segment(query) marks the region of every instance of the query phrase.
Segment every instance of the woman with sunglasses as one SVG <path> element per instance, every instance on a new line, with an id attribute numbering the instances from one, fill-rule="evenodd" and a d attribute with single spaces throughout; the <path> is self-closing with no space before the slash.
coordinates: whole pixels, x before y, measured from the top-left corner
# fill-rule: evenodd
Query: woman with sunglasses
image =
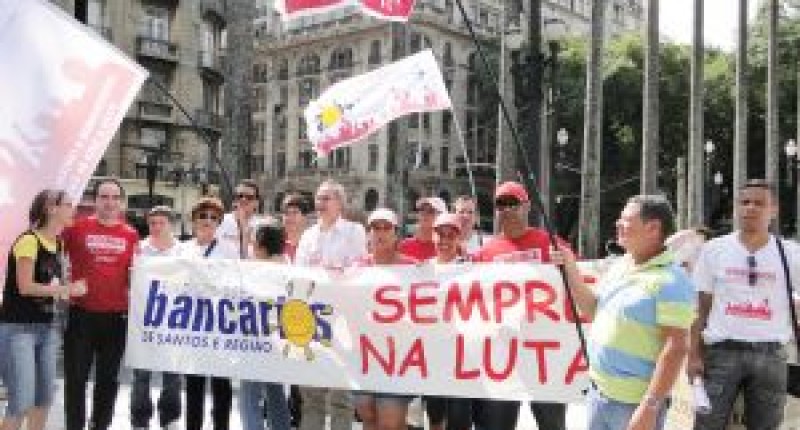
<path id="1" fill-rule="evenodd" d="M 181 256 L 198 258 L 231 259 L 239 259 L 239 252 L 230 242 L 214 238 L 224 212 L 223 206 L 219 199 L 210 197 L 203 197 L 193 206 L 191 213 L 194 238 L 182 243 Z M 199 430 L 203 428 L 205 392 L 207 377 L 202 375 L 186 375 L 186 430 Z M 232 398 L 231 380 L 226 378 L 211 377 L 212 400 L 213 404 L 211 413 L 214 430 L 227 430 L 229 426 Z"/>
<path id="2" fill-rule="evenodd" d="M 61 247 L 59 236 L 65 227 L 72 224 L 75 209 L 64 191 L 45 190 L 36 195 L 29 211 L 30 228 L 17 238 L 8 256 L 6 277 L 0 314 L 0 337 L 4 343 L 0 348 L 0 354 L 4 354 L 5 378 L 8 389 L 8 404 L 0 429 L 5 430 L 17 430 L 26 421 L 28 430 L 41 430 L 45 428 L 49 407 L 52 403 L 56 373 L 56 359 L 60 335 L 55 319 L 55 301 L 86 293 L 83 281 L 65 285 L 60 255 Z"/>
<path id="3" fill-rule="evenodd" d="M 363 423 L 364 430 L 405 430 L 408 405 L 413 396 L 380 392 L 374 392 L 360 391 L 354 397 L 356 410 Z M 397 227 L 398 223 L 396 214 L 388 209 L 377 209 L 370 214 L 368 221 L 368 232 L 369 254 L 360 261 L 361 266 L 414 264 L 418 261 L 399 252 L 398 245 Z"/>

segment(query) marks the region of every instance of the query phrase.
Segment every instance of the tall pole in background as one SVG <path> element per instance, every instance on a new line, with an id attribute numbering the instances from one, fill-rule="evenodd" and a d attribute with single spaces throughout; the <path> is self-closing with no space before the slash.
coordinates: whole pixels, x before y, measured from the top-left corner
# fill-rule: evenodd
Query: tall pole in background
<path id="1" fill-rule="evenodd" d="M 779 5 L 777 0 L 769 0 L 768 5 L 768 53 L 767 86 L 766 160 L 765 173 L 765 179 L 777 187 L 779 183 L 779 157 L 781 153 L 781 147 L 779 143 L 778 122 L 779 115 L 777 85 L 777 34 Z M 781 219 L 780 210 L 773 222 L 774 231 L 780 234 Z"/>
<path id="2" fill-rule="evenodd" d="M 733 183 L 733 192 L 736 193 L 744 183 L 747 178 L 747 121 L 748 111 L 747 100 L 748 84 L 746 75 L 747 69 L 747 22 L 748 0 L 739 0 L 737 40 L 735 88 L 736 88 L 735 111 L 734 152 Z M 738 218 L 735 212 L 737 205 L 733 205 L 734 210 L 733 220 L 735 225 Z"/>
<path id="3" fill-rule="evenodd" d="M 689 120 L 690 126 L 688 156 L 689 163 L 688 186 L 684 181 L 685 189 L 679 188 L 679 192 L 685 190 L 688 195 L 688 226 L 696 227 L 703 223 L 704 199 L 709 197 L 704 195 L 703 176 L 703 143 L 704 133 L 703 110 L 703 100 L 704 84 L 703 80 L 704 62 L 703 30 L 704 12 L 704 0 L 693 0 L 693 35 L 691 65 L 690 100 L 690 115 Z M 678 175 L 679 183 L 682 176 Z M 682 225 L 685 229 L 687 225 Z"/>
<path id="4" fill-rule="evenodd" d="M 654 194 L 658 189 L 659 125 L 659 0 L 648 0 L 647 4 L 645 34 L 645 48 L 643 126 L 641 168 L 641 194 Z"/>
<path id="5" fill-rule="evenodd" d="M 530 9 L 528 16 L 529 46 L 529 56 L 528 61 L 531 85 L 530 89 L 527 118 L 529 124 L 527 138 L 530 146 L 529 150 L 532 169 L 541 169 L 540 152 L 543 144 L 541 140 L 542 93 L 542 69 L 543 57 L 541 52 L 542 38 L 541 32 L 542 28 L 541 0 L 529 0 Z M 530 220 L 538 226 L 539 222 L 537 211 L 530 211 Z M 542 178 L 541 171 L 537 172 L 525 172 L 529 174 L 537 174 L 540 182 Z M 537 184 L 540 188 L 542 183 Z"/>
<path id="6" fill-rule="evenodd" d="M 602 152 L 602 117 L 603 95 L 602 64 L 604 40 L 605 9 L 606 5 L 605 0 L 592 0 L 590 49 L 588 50 L 587 67 L 586 92 L 582 165 L 580 210 L 579 217 L 579 254 L 586 258 L 597 258 L 599 249 L 600 189 L 601 160 Z"/>

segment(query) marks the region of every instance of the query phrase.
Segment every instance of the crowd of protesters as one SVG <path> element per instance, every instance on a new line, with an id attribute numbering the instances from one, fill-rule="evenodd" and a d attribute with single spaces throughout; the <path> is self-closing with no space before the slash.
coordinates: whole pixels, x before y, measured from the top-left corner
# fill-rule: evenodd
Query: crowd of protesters
<path id="1" fill-rule="evenodd" d="M 168 206 L 154 206 L 147 214 L 148 236 L 142 239 L 123 219 L 125 192 L 118 180 L 102 179 L 94 186 L 95 214 L 74 221 L 74 205 L 62 190 L 44 190 L 35 197 L 30 208 L 30 228 L 19 235 L 9 252 L 0 310 L 0 374 L 9 394 L 0 429 L 44 430 L 55 387 L 58 348 L 63 345 L 65 430 L 109 430 L 119 389 L 118 377 L 125 347 L 130 269 L 137 258 L 152 256 L 254 260 L 332 269 L 370 265 L 497 263 L 550 263 L 562 266 L 579 312 L 592 324 L 587 338 L 591 385 L 587 394 L 588 430 L 650 430 L 663 428 L 673 386 L 681 376 L 704 382 L 712 405 L 711 413 L 696 415 L 695 429 L 725 429 L 735 397 L 742 392 L 748 429 L 779 429 L 786 397 L 786 345 L 795 337 L 790 321 L 789 282 L 800 280 L 800 247 L 770 233 L 769 227 L 778 210 L 774 186 L 758 179 L 746 182 L 736 196 L 737 230 L 703 244 L 698 253 L 682 259 L 666 247 L 676 225 L 670 203 L 661 195 L 642 195 L 629 198 L 616 223 L 616 241 L 625 254 L 614 260 L 595 288 L 586 287 L 568 243 L 528 223 L 532 204 L 525 186 L 512 181 L 499 185 L 493 194 L 498 230 L 491 238 L 476 231 L 476 201 L 467 195 L 456 198 L 450 211 L 440 197 L 422 197 L 415 206 L 418 223 L 412 237 L 403 238 L 397 214 L 386 207 L 372 211 L 363 223 L 345 218 L 348 200 L 343 185 L 329 180 L 319 185 L 312 203 L 300 194 L 287 195 L 278 217 L 258 215 L 261 196 L 257 183 L 246 179 L 235 188 L 233 212 L 226 213 L 220 199 L 202 196 L 191 208 L 192 239 L 176 241 L 170 227 L 175 215 Z M 366 430 L 405 430 L 409 404 L 415 396 L 406 393 L 350 391 L 312 387 L 291 387 L 259 381 L 240 381 L 239 414 L 244 429 L 323 430 L 329 415 L 331 430 L 351 430 L 356 416 Z M 157 411 L 159 428 L 177 429 L 183 413 L 186 430 L 204 429 L 207 385 L 212 395 L 211 426 L 217 430 L 230 428 L 234 383 L 229 378 L 161 373 L 161 391 L 155 407 L 149 393 L 153 372 L 135 368 L 130 399 L 130 425 L 135 429 L 148 429 Z M 521 402 L 425 396 L 429 428 L 436 430 L 513 430 L 517 425 Z M 550 402 L 529 403 L 539 429 L 566 430 L 566 404 Z M 94 369 L 91 409 L 86 411 L 87 384 Z M 317 222 L 308 225 L 313 210 Z"/>

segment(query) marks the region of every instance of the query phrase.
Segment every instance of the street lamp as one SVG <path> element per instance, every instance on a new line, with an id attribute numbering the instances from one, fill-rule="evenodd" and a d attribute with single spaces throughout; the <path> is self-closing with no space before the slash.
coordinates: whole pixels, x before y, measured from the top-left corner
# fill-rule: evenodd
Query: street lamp
<path id="1" fill-rule="evenodd" d="M 796 204 L 795 211 L 795 236 L 800 238 L 800 149 L 797 143 L 794 139 L 789 139 L 784 148 L 785 154 L 787 157 L 787 166 L 791 176 L 792 166 L 795 170 L 794 179 L 796 191 L 796 196 L 795 200 Z"/>

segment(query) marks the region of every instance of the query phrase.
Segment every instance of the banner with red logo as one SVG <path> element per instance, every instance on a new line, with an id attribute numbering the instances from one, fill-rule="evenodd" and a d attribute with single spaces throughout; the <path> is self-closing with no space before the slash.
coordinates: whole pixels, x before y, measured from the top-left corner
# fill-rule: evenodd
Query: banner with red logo
<path id="1" fill-rule="evenodd" d="M 311 101 L 304 112 L 308 136 L 316 152 L 323 155 L 335 149 L 355 143 L 374 133 L 394 119 L 411 113 L 437 111 L 451 108 L 452 104 L 440 70 L 431 50 L 426 50 L 361 75 L 335 83 L 316 99 Z"/>
<path id="2" fill-rule="evenodd" d="M 394 21 L 406 21 L 413 10 L 414 0 L 276 0 L 275 7 L 285 22 L 296 18 L 328 12 L 349 7 L 358 9 L 363 13 L 379 19 Z"/>
<path id="3" fill-rule="evenodd" d="M 587 370 L 559 272 L 552 265 L 493 263 L 489 264 L 381 266 L 332 271 L 251 261 L 161 258 L 141 258 L 133 269 L 126 358 L 127 365 L 135 368 L 357 390 L 502 399 L 560 401 L 576 400 L 587 383 Z"/>
<path id="4" fill-rule="evenodd" d="M 147 76 L 145 71 L 97 34 L 79 23 L 48 2 L 39 0 L 0 0 L 0 71 L 0 211 L 3 221 L 0 230 L 0 272 L 5 271 L 5 260 L 10 244 L 28 225 L 28 209 L 34 195 L 46 188 L 65 189 L 73 201 L 77 202 L 133 99 Z"/>

